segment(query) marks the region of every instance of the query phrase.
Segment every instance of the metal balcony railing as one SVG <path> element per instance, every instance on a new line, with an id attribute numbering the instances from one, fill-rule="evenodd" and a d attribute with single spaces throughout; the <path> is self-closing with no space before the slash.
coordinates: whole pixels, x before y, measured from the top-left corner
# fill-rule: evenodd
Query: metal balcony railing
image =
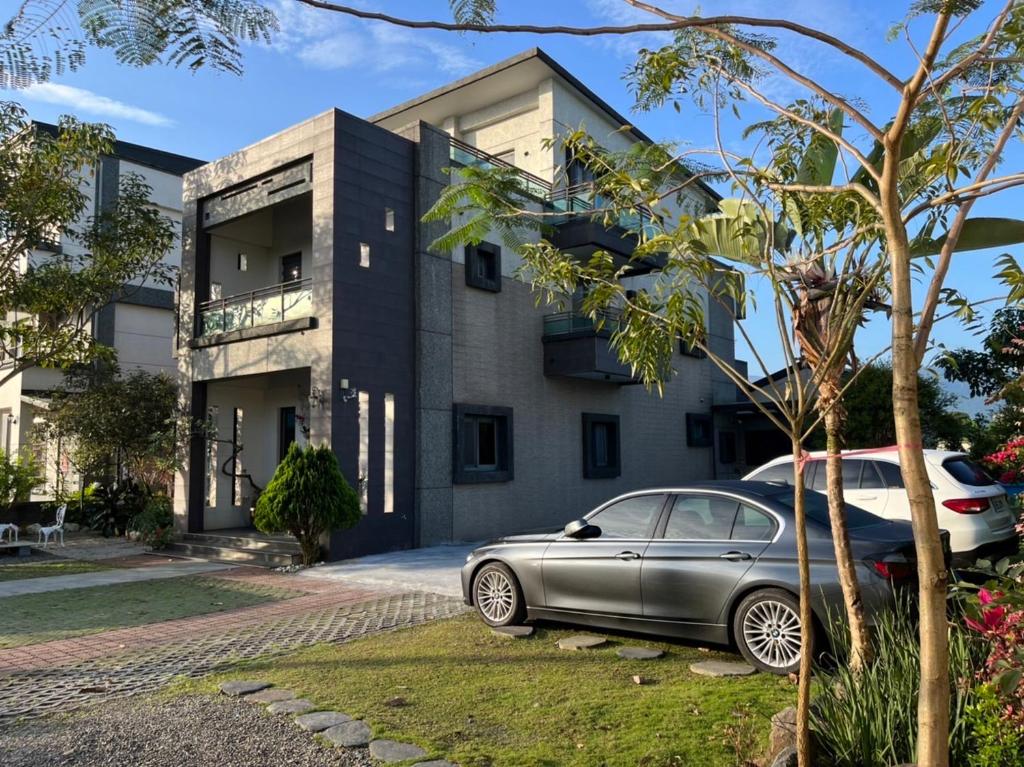
<path id="1" fill-rule="evenodd" d="M 598 313 L 595 320 L 579 312 L 565 312 L 547 315 L 543 319 L 543 336 L 547 338 L 571 335 L 595 335 L 608 336 L 619 328 L 621 317 L 617 311 L 606 310 Z"/>
<path id="2" fill-rule="evenodd" d="M 209 300 L 200 304 L 198 335 L 202 337 L 312 316 L 312 280 L 307 278 L 222 298 Z"/>

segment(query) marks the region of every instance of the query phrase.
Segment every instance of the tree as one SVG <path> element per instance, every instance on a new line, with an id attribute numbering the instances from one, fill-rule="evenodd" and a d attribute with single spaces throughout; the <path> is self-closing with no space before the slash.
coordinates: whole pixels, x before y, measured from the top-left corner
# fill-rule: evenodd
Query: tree
<path id="1" fill-rule="evenodd" d="M 320 538 L 326 532 L 354 527 L 362 518 L 358 496 L 342 475 L 335 455 L 329 446 L 301 448 L 297 443 L 292 443 L 267 486 L 258 499 L 253 520 L 258 530 L 269 533 L 289 531 L 299 542 L 302 551 L 303 563 L 308 566 L 316 563 L 320 553 Z"/>
<path id="2" fill-rule="evenodd" d="M 170 283 L 175 271 L 162 261 L 176 238 L 171 221 L 154 209 L 149 199 L 151 190 L 138 174 L 123 175 L 116 203 L 89 216 L 90 201 L 81 187 L 81 170 L 96 166 L 100 156 L 113 150 L 113 136 L 106 126 L 85 124 L 69 117 L 62 118 L 56 135 L 37 129 L 18 105 L 0 101 L 0 315 L 7 319 L 0 326 L 0 355 L 6 362 L 0 378 L 0 386 L 29 367 L 61 368 L 98 360 L 111 361 L 111 351 L 92 336 L 92 318 L 107 303 L 134 290 L 140 282 Z M 36 247 L 51 251 L 45 255 L 24 260 Z M 52 244 L 63 235 L 69 247 Z"/>
<path id="3" fill-rule="evenodd" d="M 0 451 L 0 506 L 8 510 L 16 503 L 23 500 L 27 500 L 33 488 L 42 481 L 41 470 L 31 453 L 27 452 L 12 457 Z"/>
<path id="4" fill-rule="evenodd" d="M 996 311 L 981 343 L 981 349 L 961 348 L 951 350 L 939 357 L 936 364 L 942 371 L 946 380 L 966 383 L 972 396 L 983 396 L 990 402 L 1003 401 L 1016 409 L 1024 406 L 1024 309 L 1014 306 L 1008 306 Z"/>
<path id="5" fill-rule="evenodd" d="M 180 410 L 176 382 L 165 374 L 137 370 L 124 375 L 114 366 L 84 367 L 67 372 L 63 384 L 54 390 L 47 415 L 46 428 L 52 440 L 60 440 L 71 462 L 83 476 L 107 481 L 131 479 L 152 490 L 168 484 L 169 478 L 179 459 L 179 434 L 188 435 L 179 425 L 188 419 Z"/>

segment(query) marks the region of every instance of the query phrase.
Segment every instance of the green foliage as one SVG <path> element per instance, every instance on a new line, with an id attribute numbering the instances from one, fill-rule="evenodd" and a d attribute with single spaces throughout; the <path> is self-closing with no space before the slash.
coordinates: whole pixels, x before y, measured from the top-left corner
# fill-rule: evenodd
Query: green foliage
<path id="1" fill-rule="evenodd" d="M 113 134 L 107 126 L 85 124 L 69 117 L 61 118 L 56 136 L 31 124 L 24 109 L 9 102 L 0 102 L 0 299 L 0 315 L 24 318 L 0 325 L 0 352 L 9 361 L 0 377 L 1 384 L 29 367 L 60 368 L 112 359 L 113 351 L 98 342 L 91 331 L 92 319 L 102 307 L 140 281 L 171 284 L 176 270 L 162 261 L 175 242 L 174 225 L 151 204 L 149 186 L 136 174 L 123 174 L 116 202 L 91 215 L 92 201 L 81 184 L 82 168 L 95 167 L 101 155 L 112 153 Z M 34 255 L 26 268 L 21 267 L 25 255 L 37 247 L 53 251 L 52 243 L 61 236 L 71 245 L 42 257 Z"/>
<path id="2" fill-rule="evenodd" d="M 1024 740 L 1018 729 L 1003 719 L 1002 714 L 1005 707 L 993 685 L 981 685 L 976 689 L 973 701 L 965 708 L 965 724 L 971 735 L 971 747 L 964 767 L 1017 767 L 1024 762 Z"/>
<path id="3" fill-rule="evenodd" d="M 165 495 L 159 494 L 149 498 L 141 511 L 135 516 L 130 525 L 132 531 L 138 533 L 140 541 L 154 550 L 164 549 L 171 541 L 174 535 L 174 523 L 171 499 Z"/>
<path id="4" fill-rule="evenodd" d="M 106 537 L 127 534 L 133 520 L 145 509 L 151 495 L 147 488 L 129 479 L 123 481 L 99 486 L 95 493 L 95 504 L 89 517 L 85 520 L 88 527 Z"/>
<path id="5" fill-rule="evenodd" d="M 920 680 L 920 652 L 916 622 L 909 601 L 903 598 L 897 606 L 878 615 L 873 639 L 876 655 L 873 663 L 858 673 L 842 662 L 834 669 L 822 669 L 817 676 L 818 685 L 812 701 L 811 726 L 823 763 L 840 767 L 881 767 L 914 762 L 917 733 L 917 703 Z M 984 643 L 954 622 L 949 628 L 950 712 L 950 764 L 965 765 L 973 748 L 971 723 L 967 713 L 976 697 L 975 674 L 984 662 L 986 651 Z M 836 631 L 836 637 L 842 638 L 846 633 Z"/>
<path id="6" fill-rule="evenodd" d="M 178 436 L 187 437 L 188 429 L 184 427 L 176 383 L 164 373 L 154 374 L 138 370 L 123 376 L 115 366 L 77 368 L 68 372 L 63 383 L 52 395 L 47 424 L 51 440 L 60 439 L 66 446 L 72 462 L 80 472 L 91 477 L 106 478 L 116 475 L 115 467 L 119 467 L 120 473 L 148 486 L 166 485 L 181 456 Z"/>
<path id="7" fill-rule="evenodd" d="M 0 506 L 8 509 L 18 501 L 27 500 L 32 489 L 42 482 L 42 470 L 31 453 L 23 453 L 13 457 L 0 450 Z"/>
<path id="8" fill-rule="evenodd" d="M 463 24 L 485 25 L 493 22 L 496 15 L 496 0 L 449 0 L 453 18 L 456 23 Z"/>
<path id="9" fill-rule="evenodd" d="M 250 41 L 269 42 L 271 34 L 279 29 L 275 13 L 261 0 L 81 0 L 19 0 L 16 11 L 5 23 L 0 34 L 0 88 L 21 88 L 84 66 L 87 46 L 110 49 L 119 63 L 139 67 L 162 62 L 194 70 L 205 67 L 237 74 L 241 73 L 241 44 Z"/>
<path id="10" fill-rule="evenodd" d="M 50 503 L 51 508 L 46 510 L 55 512 L 56 508 L 63 503 L 67 503 L 66 516 L 67 521 L 87 527 L 89 522 L 95 515 L 99 506 L 99 484 L 95 482 L 86 486 L 80 491 L 76 491 L 66 494 L 61 498 Z"/>
<path id="11" fill-rule="evenodd" d="M 1024 387 L 1021 383 L 1021 378 L 1024 374 L 1024 308 L 1006 307 L 996 311 L 979 348 L 959 348 L 947 352 L 935 362 L 948 380 L 967 383 L 972 396 L 983 396 L 992 400 L 1005 400 L 1009 405 L 1024 406 Z"/>
<path id="12" fill-rule="evenodd" d="M 353 527 L 362 518 L 358 496 L 342 475 L 335 455 L 329 446 L 303 448 L 292 442 L 285 457 L 277 467 L 273 476 L 257 502 L 254 517 L 254 525 L 263 532 L 290 532 L 301 544 L 304 564 L 311 565 L 317 560 L 320 550 L 320 536 L 326 532 Z"/>

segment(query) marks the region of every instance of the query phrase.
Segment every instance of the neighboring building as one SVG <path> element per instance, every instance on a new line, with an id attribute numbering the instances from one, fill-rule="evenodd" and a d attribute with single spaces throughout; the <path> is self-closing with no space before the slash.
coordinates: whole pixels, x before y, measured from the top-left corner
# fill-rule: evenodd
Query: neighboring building
<path id="1" fill-rule="evenodd" d="M 139 284 L 128 286 L 119 300 L 104 307 L 95 316 L 91 331 L 96 339 L 116 350 L 121 368 L 128 370 L 139 368 L 152 372 L 164 371 L 174 375 L 175 296 L 172 286 Z M 203 161 L 118 140 L 111 155 L 101 157 L 99 165 L 82 170 L 82 189 L 89 201 L 91 215 L 116 202 L 121 177 L 129 173 L 140 175 L 151 188 L 153 205 L 173 223 L 179 235 L 181 222 L 182 175 L 202 165 Z M 60 370 L 29 367 L 0 387 L 0 448 L 9 453 L 28 447 L 47 463 L 47 480 L 33 495 L 34 500 L 51 497 L 56 483 L 72 471 L 58 454 L 57 446 L 40 442 L 37 428 L 45 419 L 49 394 L 64 378 Z M 55 253 L 81 250 L 81 245 L 62 234 L 58 241 L 42 245 L 28 255 L 28 262 L 40 262 Z M 177 267 L 181 258 L 179 239 L 164 260 Z M 35 122 L 38 130 L 54 133 L 57 126 Z"/>
<path id="2" fill-rule="evenodd" d="M 367 120 L 331 110 L 185 175 L 179 371 L 194 417 L 216 423 L 217 439 L 194 437 L 187 471 L 180 475 L 175 504 L 180 525 L 199 544 L 198 534 L 250 525 L 250 507 L 291 441 L 329 443 L 364 501 L 365 517 L 357 527 L 330 535 L 330 558 L 489 536 L 564 523 L 618 492 L 733 473 L 717 463 L 711 406 L 736 400 L 735 388 L 708 360 L 678 352 L 662 398 L 636 383 L 609 348 L 608 329 L 598 331 L 578 313 L 537 305 L 529 286 L 516 278 L 517 256 L 493 242 L 448 253 L 428 249 L 445 226 L 419 222 L 450 180 L 444 169 L 462 163 L 506 163 L 519 168 L 550 210 L 588 205 L 585 186 L 565 195 L 565 149 L 544 143 L 582 124 L 616 150 L 647 139 L 551 58 L 534 49 Z M 557 224 L 556 243 L 583 257 L 602 247 L 626 259 L 635 243 L 621 230 L 578 217 Z M 718 354 L 733 358 L 732 318 L 712 304 L 708 317 L 710 342 Z M 708 188 L 695 185 L 683 207 L 698 214 L 715 208 L 718 197 Z M 642 268 L 627 280 L 638 290 L 658 277 Z"/>

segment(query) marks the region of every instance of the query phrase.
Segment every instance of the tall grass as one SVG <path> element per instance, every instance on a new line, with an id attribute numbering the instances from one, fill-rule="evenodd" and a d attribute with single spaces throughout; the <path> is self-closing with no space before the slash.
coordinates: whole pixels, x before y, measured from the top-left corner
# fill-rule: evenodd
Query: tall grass
<path id="1" fill-rule="evenodd" d="M 920 652 L 915 614 L 908 599 L 901 599 L 895 608 L 880 615 L 874 628 L 875 662 L 859 673 L 854 673 L 846 662 L 839 662 L 833 668 L 820 670 L 811 712 L 811 726 L 822 762 L 837 767 L 889 767 L 915 761 L 917 730 L 916 716 L 920 681 Z M 959 606 L 954 606 L 949 629 L 951 690 L 950 764 L 966 764 L 971 738 L 965 715 L 966 708 L 974 699 L 974 675 L 988 653 L 984 643 L 964 629 Z M 847 657 L 843 640 L 847 631 L 832 631 L 836 639 L 838 657 Z"/>

